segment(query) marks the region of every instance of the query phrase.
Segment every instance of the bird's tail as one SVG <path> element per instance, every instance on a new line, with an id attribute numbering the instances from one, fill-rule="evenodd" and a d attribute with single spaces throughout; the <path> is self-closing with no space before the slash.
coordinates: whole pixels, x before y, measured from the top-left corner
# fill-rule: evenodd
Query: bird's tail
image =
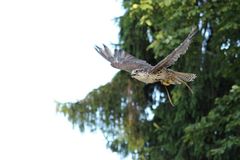
<path id="1" fill-rule="evenodd" d="M 181 72 L 173 71 L 175 76 L 179 78 L 185 82 L 191 82 L 192 81 L 197 77 L 196 74 L 189 73 L 185 73 Z"/>
<path id="2" fill-rule="evenodd" d="M 187 82 L 191 82 L 192 81 L 197 77 L 196 74 L 189 73 L 185 73 L 181 72 L 173 71 L 175 76 L 175 81 L 176 79 L 177 83 L 184 84 L 191 92 L 192 94 L 193 92 L 191 88 L 187 83 Z"/>

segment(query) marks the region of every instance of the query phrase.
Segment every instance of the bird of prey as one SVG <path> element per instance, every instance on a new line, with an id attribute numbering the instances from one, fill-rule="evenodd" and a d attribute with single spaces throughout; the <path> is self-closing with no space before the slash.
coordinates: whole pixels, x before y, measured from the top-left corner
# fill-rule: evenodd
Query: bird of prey
<path id="1" fill-rule="evenodd" d="M 181 55 L 185 54 L 189 47 L 194 36 L 197 32 L 197 28 L 192 28 L 192 30 L 184 41 L 166 57 L 154 66 L 151 65 L 145 61 L 137 58 L 126 52 L 122 50 L 116 50 L 115 48 L 114 55 L 107 46 L 103 45 L 103 49 L 97 46 L 95 48 L 98 53 L 103 57 L 110 62 L 112 67 L 126 71 L 130 73 L 131 73 L 131 77 L 136 79 L 147 84 L 158 82 L 162 82 L 160 83 L 165 87 L 170 102 L 173 106 L 170 96 L 166 87 L 167 86 L 171 85 L 182 84 L 186 85 L 191 92 L 192 92 L 191 88 L 188 86 L 187 82 L 193 81 L 196 77 L 196 75 L 192 73 L 190 73 L 178 72 L 168 68 L 169 67 L 175 63 Z"/>

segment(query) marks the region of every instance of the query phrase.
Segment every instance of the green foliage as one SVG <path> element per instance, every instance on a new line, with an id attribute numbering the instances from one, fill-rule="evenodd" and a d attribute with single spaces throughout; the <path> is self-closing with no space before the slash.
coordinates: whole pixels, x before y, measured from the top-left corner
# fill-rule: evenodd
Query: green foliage
<path id="1" fill-rule="evenodd" d="M 101 129 L 105 133 L 109 143 L 108 145 L 115 151 L 119 152 L 124 148 L 126 153 L 122 153 L 124 154 L 128 153 L 124 147 L 126 147 L 131 151 L 137 148 L 142 147 L 144 143 L 143 137 L 143 131 L 141 131 L 139 123 L 144 120 L 146 116 L 143 107 L 146 103 L 146 99 L 142 93 L 143 88 L 144 84 L 130 78 L 128 74 L 124 72 L 120 72 L 113 78 L 112 82 L 98 88 L 89 93 L 86 98 L 76 103 L 72 103 L 58 104 L 58 111 L 64 113 L 68 118 L 74 125 L 78 125 L 82 133 L 87 126 L 93 131 L 97 129 Z M 128 143 L 128 145 L 124 144 Z"/>
<path id="2" fill-rule="evenodd" d="M 240 155 L 235 152 L 240 150 L 240 103 L 239 105 L 240 99 L 240 86 L 234 85 L 230 91 L 229 95 L 226 95 L 221 98 L 216 98 L 216 107 L 209 112 L 206 116 L 201 117 L 200 121 L 189 126 L 185 128 L 185 134 L 183 138 L 185 143 L 190 147 L 194 149 L 193 154 L 199 157 L 204 154 L 206 154 L 207 158 L 212 159 L 240 159 Z"/>
<path id="3" fill-rule="evenodd" d="M 150 159 L 155 160 L 178 159 L 182 160 L 189 159 L 239 159 L 240 145 L 240 69 L 240 16 L 237 16 L 240 11 L 240 5 L 239 1 L 199 0 L 126 0 L 122 2 L 126 12 L 118 20 L 120 28 L 120 44 L 122 48 L 136 56 L 154 65 L 168 54 L 184 40 L 193 25 L 198 25 L 199 33 L 195 38 L 188 51 L 172 68 L 179 71 L 196 73 L 198 77 L 192 84 L 193 95 L 183 86 L 174 86 L 170 87 L 173 100 L 176 107 L 171 107 L 167 99 L 164 88 L 158 84 L 145 85 L 133 79 L 125 72 L 119 72 L 111 82 L 92 91 L 81 101 L 73 103 L 58 104 L 58 110 L 66 115 L 71 122 L 79 127 L 83 131 L 87 127 L 95 131 L 98 127 L 105 134 L 108 141 L 108 145 L 112 150 L 125 155 L 131 153 L 134 159 Z M 153 118 L 149 119 L 147 110 L 151 110 Z"/>

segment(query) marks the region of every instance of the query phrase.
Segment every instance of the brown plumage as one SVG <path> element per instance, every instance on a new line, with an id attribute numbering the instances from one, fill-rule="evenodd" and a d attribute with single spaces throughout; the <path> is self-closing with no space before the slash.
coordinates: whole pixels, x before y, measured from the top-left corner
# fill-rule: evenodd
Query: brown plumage
<path id="1" fill-rule="evenodd" d="M 130 73 L 133 78 L 138 79 L 138 80 L 148 84 L 150 83 L 161 82 L 164 86 L 168 86 L 172 84 L 174 85 L 178 84 L 182 84 L 186 85 L 191 92 L 192 92 L 191 88 L 188 86 L 187 82 L 193 81 L 196 77 L 196 75 L 192 73 L 186 73 L 174 71 L 167 68 L 169 67 L 175 63 L 181 55 L 185 54 L 189 47 L 191 43 L 192 39 L 197 32 L 197 28 L 192 28 L 192 30 L 184 41 L 166 57 L 164 59 L 154 66 L 151 65 L 145 61 L 137 58 L 122 50 L 115 50 L 113 55 L 107 46 L 103 45 L 103 49 L 97 46 L 95 48 L 98 53 L 111 63 L 112 66 L 119 69 L 124 70 Z M 169 95 L 168 90 L 167 92 L 168 96 L 171 104 L 173 105 Z"/>

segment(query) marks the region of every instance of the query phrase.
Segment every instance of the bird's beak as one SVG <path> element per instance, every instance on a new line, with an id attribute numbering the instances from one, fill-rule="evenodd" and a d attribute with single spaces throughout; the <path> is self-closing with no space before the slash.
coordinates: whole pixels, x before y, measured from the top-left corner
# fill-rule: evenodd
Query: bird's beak
<path id="1" fill-rule="evenodd" d="M 137 74 L 136 73 L 132 73 L 131 76 L 132 77 L 136 76 Z"/>

